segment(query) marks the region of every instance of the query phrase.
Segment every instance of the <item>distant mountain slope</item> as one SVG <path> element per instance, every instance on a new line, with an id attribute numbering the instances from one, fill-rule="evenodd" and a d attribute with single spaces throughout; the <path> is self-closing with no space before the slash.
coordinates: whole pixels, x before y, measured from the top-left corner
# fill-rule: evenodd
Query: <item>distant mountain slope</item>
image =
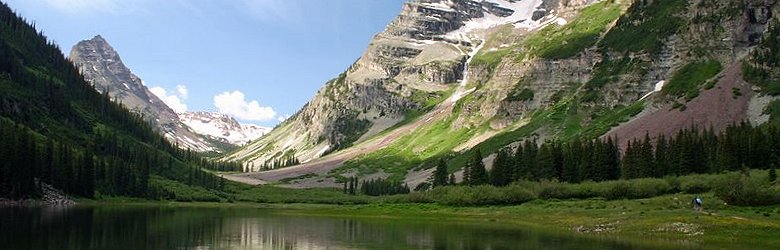
<path id="1" fill-rule="evenodd" d="M 375 36 L 365 54 L 342 75 L 326 84 L 300 112 L 259 141 L 233 153 L 225 158 L 240 160 L 256 168 L 271 158 L 294 154 L 307 163 L 294 167 L 238 176 L 268 182 L 307 177 L 293 182 L 291 187 L 332 186 L 344 176 L 358 175 L 368 177 L 381 173 L 390 178 L 423 181 L 436 159 L 444 158 L 455 171 L 480 150 L 486 157 L 503 148 L 511 149 L 524 140 L 552 140 L 591 139 L 606 135 L 617 135 L 622 143 L 638 136 L 668 134 L 693 125 L 723 128 L 728 124 L 746 119 L 758 123 L 772 120 L 769 107 L 778 106 L 779 83 L 777 42 L 780 10 L 775 0 L 683 1 L 638 1 L 541 0 L 505 1 L 415 0 L 405 3 L 401 14 L 381 33 Z M 321 155 L 335 149 L 340 151 L 318 159 Z"/>
<path id="2" fill-rule="evenodd" d="M 179 115 L 179 120 L 185 124 L 195 132 L 199 134 L 208 136 L 226 143 L 237 145 L 243 145 L 250 141 L 254 140 L 269 132 L 271 128 L 264 127 L 252 124 L 241 124 L 236 119 L 224 114 L 209 112 L 184 112 Z"/>

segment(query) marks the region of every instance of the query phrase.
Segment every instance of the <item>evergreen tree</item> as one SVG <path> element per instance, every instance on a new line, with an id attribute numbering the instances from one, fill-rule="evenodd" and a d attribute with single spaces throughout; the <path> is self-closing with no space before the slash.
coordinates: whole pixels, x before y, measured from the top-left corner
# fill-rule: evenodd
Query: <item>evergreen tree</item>
<path id="1" fill-rule="evenodd" d="M 462 183 L 467 185 L 471 185 L 472 181 L 472 177 L 473 167 L 471 162 L 470 162 L 466 164 L 463 169 L 463 176 Z"/>
<path id="2" fill-rule="evenodd" d="M 433 178 L 433 187 L 447 186 L 448 182 L 448 171 L 446 163 L 444 159 L 440 159 L 432 176 Z"/>
<path id="3" fill-rule="evenodd" d="M 511 182 L 512 170 L 511 158 L 509 154 L 506 150 L 499 150 L 495 159 L 494 158 L 493 167 L 490 172 L 490 183 L 495 186 L 506 186 Z"/>
<path id="4" fill-rule="evenodd" d="M 525 179 L 534 180 L 538 179 L 538 176 L 536 176 L 536 171 L 538 168 L 538 147 L 536 141 L 526 140 L 524 147 L 523 159 L 525 164 L 524 166 L 523 173 Z"/>
<path id="5" fill-rule="evenodd" d="M 537 168 L 535 176 L 539 179 L 550 180 L 556 177 L 555 161 L 554 156 L 553 149 L 551 143 L 544 143 L 539 149 L 537 157 Z"/>
<path id="6" fill-rule="evenodd" d="M 576 137 L 572 142 L 567 145 L 564 153 L 563 160 L 563 166 L 561 176 L 563 181 L 571 183 L 579 183 L 582 179 L 581 171 L 579 169 L 582 152 L 582 145 L 581 141 Z"/>
<path id="7" fill-rule="evenodd" d="M 670 174 L 671 165 L 670 160 L 670 155 L 669 146 L 666 138 L 664 135 L 660 135 L 656 140 L 655 152 L 654 159 L 655 157 L 654 177 L 658 178 Z"/>
<path id="8" fill-rule="evenodd" d="M 489 177 L 483 162 L 482 154 L 481 154 L 480 150 L 476 150 L 474 158 L 471 164 L 470 185 L 481 185 L 489 183 Z"/>
<path id="9" fill-rule="evenodd" d="M 649 134 L 646 134 L 644 139 L 639 147 L 637 167 L 638 173 L 638 178 L 644 178 L 651 177 L 655 176 L 655 164 L 653 147 L 650 139 Z"/>

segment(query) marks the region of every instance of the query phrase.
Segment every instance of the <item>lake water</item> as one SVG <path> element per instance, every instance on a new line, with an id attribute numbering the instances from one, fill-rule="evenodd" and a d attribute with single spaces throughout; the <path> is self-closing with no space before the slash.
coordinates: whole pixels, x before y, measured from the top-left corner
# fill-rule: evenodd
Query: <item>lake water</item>
<path id="1" fill-rule="evenodd" d="M 555 234 L 532 231 L 516 226 L 487 222 L 455 222 L 424 220 L 376 219 L 280 215 L 280 210 L 255 208 L 219 208 L 132 206 L 87 206 L 66 208 L 0 208 L 0 249 L 541 249 L 625 249 L 638 247 L 619 243 L 582 238 L 568 233 Z"/>

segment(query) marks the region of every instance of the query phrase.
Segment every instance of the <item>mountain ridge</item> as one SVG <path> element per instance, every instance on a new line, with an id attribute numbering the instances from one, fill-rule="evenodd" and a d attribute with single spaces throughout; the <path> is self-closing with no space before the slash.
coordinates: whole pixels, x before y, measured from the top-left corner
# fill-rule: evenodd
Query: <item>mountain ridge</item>
<path id="1" fill-rule="evenodd" d="M 133 73 L 122 61 L 118 52 L 101 35 L 97 35 L 91 39 L 81 41 L 74 45 L 69 57 L 80 69 L 85 78 L 94 85 L 95 89 L 102 93 L 107 93 L 110 97 L 126 106 L 131 110 L 144 116 L 160 133 L 173 142 L 183 148 L 188 148 L 201 152 L 221 152 L 231 149 L 224 144 L 239 146 L 264 134 L 266 129 L 256 126 L 242 126 L 233 118 L 220 114 L 188 112 L 178 113 L 153 93 L 149 89 L 140 78 Z M 206 122 L 195 122 L 204 120 L 213 121 L 220 124 L 210 124 Z M 216 116 L 225 116 L 225 119 L 213 119 Z M 198 126 L 199 130 L 194 128 L 190 125 Z"/>
<path id="2" fill-rule="evenodd" d="M 264 144 L 249 145 L 229 155 L 224 159 L 238 160 L 255 167 L 274 157 L 292 154 L 300 157 L 305 164 L 289 168 L 235 176 L 251 182 L 273 182 L 313 173 L 317 176 L 297 180 L 293 187 L 332 185 L 346 176 L 369 176 L 378 171 L 390 174 L 389 178 L 424 181 L 430 170 L 432 159 L 445 158 L 456 171 L 477 151 L 492 154 L 502 148 L 512 148 L 526 140 L 565 140 L 577 137 L 594 138 L 601 136 L 633 119 L 646 116 L 665 106 L 679 108 L 691 101 L 708 99 L 704 85 L 731 86 L 716 80 L 724 69 L 730 69 L 748 59 L 747 54 L 754 50 L 772 22 L 776 22 L 778 8 L 774 1 L 758 1 L 714 3 L 705 1 L 654 2 L 634 1 L 533 1 L 533 10 L 523 9 L 537 25 L 499 22 L 493 26 L 476 28 L 464 33 L 451 33 L 470 23 L 489 23 L 496 20 L 510 20 L 515 12 L 503 14 L 504 19 L 499 18 L 482 5 L 517 6 L 518 1 L 483 1 L 474 9 L 469 9 L 467 1 L 425 0 L 408 2 L 397 19 L 375 37 L 366 53 L 342 75 L 326 84 L 316 97 L 295 116 L 301 116 L 269 133 Z M 358 112 L 352 120 L 365 120 L 370 125 L 355 126 L 360 136 L 353 146 L 320 158 L 332 146 L 304 136 L 291 137 L 295 124 L 313 120 L 330 124 L 327 113 Z M 364 85 L 400 97 L 389 111 L 384 98 L 376 98 L 378 93 L 362 91 Z M 736 92 L 751 100 L 765 96 L 760 88 L 743 85 Z M 374 116 L 380 114 L 393 118 L 388 125 L 369 134 L 364 132 L 378 123 Z M 712 75 L 689 77 L 687 71 L 707 71 L 707 65 L 718 65 Z M 444 112 L 439 108 L 453 92 L 452 111 Z M 761 105 L 752 105 L 747 114 L 759 113 L 772 98 Z M 361 105 L 365 110 L 348 106 L 364 99 L 372 100 Z M 734 118 L 727 118 L 718 123 L 739 122 Z M 468 79 L 463 86 L 455 86 L 459 79 Z M 414 102 L 416 97 L 430 102 Z M 309 146 L 289 147 L 297 143 Z M 474 14 L 475 20 L 463 17 Z M 695 112 L 718 112 L 706 109 Z M 481 14 L 468 12 L 477 9 Z"/>

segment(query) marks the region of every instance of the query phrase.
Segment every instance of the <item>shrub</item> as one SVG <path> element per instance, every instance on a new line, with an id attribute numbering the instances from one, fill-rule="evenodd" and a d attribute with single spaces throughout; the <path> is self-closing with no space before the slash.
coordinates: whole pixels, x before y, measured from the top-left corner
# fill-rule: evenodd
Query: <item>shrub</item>
<path id="1" fill-rule="evenodd" d="M 766 179 L 754 176 L 745 175 L 738 173 L 731 173 L 721 177 L 716 183 L 714 187 L 714 192 L 717 197 L 729 204 L 741 206 L 750 206 L 773 205 L 780 204 L 780 187 L 772 185 Z"/>
<path id="2" fill-rule="evenodd" d="M 662 179 L 652 179 L 648 178 L 646 179 L 637 179 L 631 181 L 631 192 L 629 198 L 635 199 L 638 198 L 648 198 L 670 193 L 674 190 L 670 184 Z"/>
<path id="3" fill-rule="evenodd" d="M 393 198 L 386 200 L 389 202 L 436 203 L 444 205 L 463 206 L 496 205 L 509 205 L 520 204 L 532 200 L 536 198 L 532 192 L 520 185 L 512 185 L 505 187 L 497 187 L 485 185 L 479 186 L 446 186 L 432 189 L 428 191 L 412 193 L 403 198 Z"/>
<path id="4" fill-rule="evenodd" d="M 609 200 L 625 199 L 630 198 L 631 190 L 631 185 L 626 181 L 616 181 L 618 182 L 613 182 L 614 184 L 610 186 L 602 195 L 605 198 Z"/>
<path id="5" fill-rule="evenodd" d="M 686 178 L 679 178 L 682 180 L 679 186 L 679 191 L 689 194 L 698 194 L 708 192 L 712 189 L 712 185 L 710 180 L 709 180 L 703 176 L 697 176 L 689 176 Z"/>
<path id="6" fill-rule="evenodd" d="M 536 192 L 538 197 L 541 199 L 564 199 L 571 198 L 573 193 L 571 189 L 565 184 L 557 182 L 542 182 L 539 188 Z"/>
<path id="7" fill-rule="evenodd" d="M 536 199 L 536 196 L 529 190 L 517 185 L 512 185 L 503 188 L 506 195 L 507 200 L 507 204 L 519 204 L 527 202 Z"/>

